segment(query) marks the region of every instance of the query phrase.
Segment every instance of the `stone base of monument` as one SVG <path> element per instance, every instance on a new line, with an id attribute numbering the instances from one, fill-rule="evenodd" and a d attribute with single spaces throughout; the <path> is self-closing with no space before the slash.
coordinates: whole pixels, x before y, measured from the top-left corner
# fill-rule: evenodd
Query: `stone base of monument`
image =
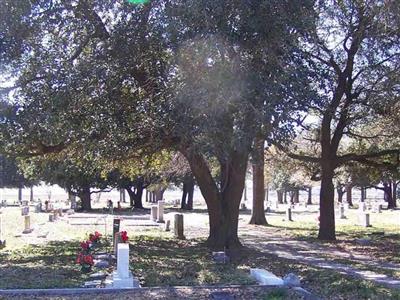
<path id="1" fill-rule="evenodd" d="M 122 278 L 118 276 L 118 272 L 116 270 L 112 275 L 112 286 L 109 287 L 116 288 L 139 288 L 140 286 L 139 281 L 137 278 L 133 277 L 132 273 L 129 274 L 128 278 Z"/>

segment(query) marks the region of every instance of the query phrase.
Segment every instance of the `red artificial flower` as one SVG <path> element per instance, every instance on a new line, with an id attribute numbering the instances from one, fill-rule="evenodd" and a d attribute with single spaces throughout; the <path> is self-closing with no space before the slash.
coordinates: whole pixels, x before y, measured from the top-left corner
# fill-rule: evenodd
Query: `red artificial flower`
<path id="1" fill-rule="evenodd" d="M 80 245 L 83 250 L 88 250 L 90 246 L 90 242 L 88 241 L 84 242 L 81 242 Z"/>
<path id="2" fill-rule="evenodd" d="M 92 242 L 98 242 L 100 238 L 102 235 L 98 232 L 97 231 L 93 234 L 89 234 L 89 240 Z"/>
<path id="3" fill-rule="evenodd" d="M 127 242 L 129 238 L 126 231 L 122 231 L 121 233 L 120 231 L 120 236 L 122 241 L 125 243 Z"/>

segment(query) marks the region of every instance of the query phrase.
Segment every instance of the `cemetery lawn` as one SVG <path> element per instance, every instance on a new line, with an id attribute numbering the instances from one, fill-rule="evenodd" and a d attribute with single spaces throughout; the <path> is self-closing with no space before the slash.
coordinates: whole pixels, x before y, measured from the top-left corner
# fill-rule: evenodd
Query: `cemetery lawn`
<path id="1" fill-rule="evenodd" d="M 172 238 L 172 233 L 153 228 L 141 230 L 135 227 L 126 227 L 130 240 L 130 268 L 143 287 L 196 286 L 241 285 L 249 288 L 256 283 L 248 276 L 250 268 L 264 268 L 279 276 L 294 273 L 299 276 L 305 289 L 324 299 L 400 299 L 399 290 L 392 290 L 383 286 L 342 274 L 333 270 L 324 269 L 280 257 L 251 245 L 273 240 L 282 241 L 288 239 L 301 242 L 306 241 L 317 246 L 339 247 L 345 251 L 356 251 L 368 254 L 377 262 L 386 261 L 399 262 L 400 252 L 400 237 L 397 223 L 396 212 L 385 211 L 381 214 L 371 216 L 372 228 L 355 227 L 354 220 L 356 211 L 351 210 L 347 220 L 337 220 L 338 241 L 327 243 L 316 240 L 317 228 L 315 215 L 294 213 L 294 222 L 286 222 L 282 220 L 283 214 L 267 214 L 268 226 L 260 226 L 248 225 L 248 212 L 241 212 L 239 233 L 246 246 L 241 252 L 235 253 L 230 264 L 220 265 L 213 262 L 211 258 L 211 252 L 203 242 L 208 230 L 206 213 L 200 210 L 192 213 L 185 213 L 185 234 L 188 240 L 177 240 Z M 24 236 L 15 238 L 14 233 L 22 231 L 23 224 L 19 209 L 7 208 L 4 223 L 6 231 L 7 248 L 0 250 L 0 289 L 25 288 L 51 288 L 80 287 L 88 279 L 88 275 L 81 275 L 79 266 L 74 264 L 80 241 L 84 240 L 87 234 L 96 230 L 104 232 L 104 226 L 72 226 L 65 221 L 50 223 L 46 222 L 47 214 L 32 214 L 34 223 L 41 230 L 48 230 L 49 234 L 46 239 Z M 356 262 L 338 257 L 333 253 L 327 251 L 319 255 L 336 262 L 340 262 L 357 267 L 397 277 L 398 273 L 366 265 L 358 265 Z M 276 299 L 297 299 L 284 296 L 277 295 Z M 261 294 L 259 299 L 275 299 Z M 92 297 L 91 299 L 109 299 L 103 296 Z M 108 224 L 107 233 L 111 232 L 111 220 Z M 367 240 L 366 244 L 360 244 L 357 239 Z"/>
<path id="2" fill-rule="evenodd" d="M 265 268 L 280 276 L 292 272 L 299 275 L 305 288 L 323 299 L 400 299 L 400 293 L 369 282 L 342 275 L 334 271 L 314 267 L 281 258 L 249 248 L 244 248 L 240 253 L 236 253 L 231 263 L 226 265 L 218 265 L 212 261 L 210 251 L 205 246 L 202 239 L 180 240 L 159 236 L 155 233 L 147 235 L 136 235 L 132 237 L 130 242 L 131 252 L 131 269 L 141 282 L 142 286 L 149 287 L 187 286 L 240 285 L 250 286 L 257 283 L 248 277 L 250 268 Z M 88 275 L 81 275 L 78 265 L 74 264 L 78 241 L 50 242 L 44 245 L 29 246 L 9 252 L 3 250 L 0 255 L 1 262 L 0 271 L 2 279 L 0 283 L 0 289 L 23 288 L 43 288 L 80 287 Z M 277 295 L 276 299 L 296 299 L 295 295 L 289 298 Z M 260 293 L 260 299 L 271 299 Z M 103 299 L 104 295 L 98 295 L 95 299 Z"/>

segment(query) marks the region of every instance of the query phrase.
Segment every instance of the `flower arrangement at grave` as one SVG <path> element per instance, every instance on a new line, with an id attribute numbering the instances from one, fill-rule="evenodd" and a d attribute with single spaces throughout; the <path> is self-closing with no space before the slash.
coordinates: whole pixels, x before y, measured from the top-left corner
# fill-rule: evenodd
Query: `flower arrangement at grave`
<path id="1" fill-rule="evenodd" d="M 91 269 L 94 264 L 93 255 L 94 249 L 98 246 L 99 246 L 101 238 L 101 234 L 97 231 L 94 233 L 89 234 L 89 239 L 80 243 L 80 251 L 77 256 L 76 263 L 80 265 L 81 265 L 81 270 L 83 273 L 87 273 L 91 271 Z"/>
<path id="2" fill-rule="evenodd" d="M 91 247 L 96 247 L 100 245 L 101 237 L 102 236 L 99 232 L 95 231 L 93 234 L 89 234 L 89 240 L 91 244 Z"/>
<path id="3" fill-rule="evenodd" d="M 89 253 L 86 253 L 82 251 L 82 252 L 79 253 L 76 260 L 76 263 L 81 265 L 81 270 L 83 273 L 87 273 L 91 271 L 91 269 L 94 264 L 93 255 Z"/>
<path id="4" fill-rule="evenodd" d="M 129 238 L 126 231 L 121 231 L 120 234 L 121 241 L 124 243 L 127 243 L 129 239 Z"/>

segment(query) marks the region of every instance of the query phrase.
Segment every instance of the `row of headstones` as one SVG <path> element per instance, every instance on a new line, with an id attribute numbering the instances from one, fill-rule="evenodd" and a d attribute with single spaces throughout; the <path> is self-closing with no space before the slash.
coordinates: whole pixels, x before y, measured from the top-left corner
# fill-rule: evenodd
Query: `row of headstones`
<path id="1" fill-rule="evenodd" d="M 370 214 L 365 212 L 365 210 L 361 210 L 360 208 L 359 221 L 359 225 L 365 227 L 369 227 L 371 226 L 370 221 Z M 286 212 L 286 221 L 293 221 L 292 216 L 292 211 L 291 207 L 287 207 Z M 344 206 L 340 206 L 339 211 L 339 218 L 342 219 L 346 219 Z M 379 214 L 381 211 L 381 209 L 379 209 Z M 381 208 L 381 204 L 379 207 Z"/>
<path id="2" fill-rule="evenodd" d="M 169 231 L 170 225 L 170 220 L 164 220 L 164 208 L 165 202 L 163 201 L 158 201 L 157 205 L 152 205 L 151 208 L 150 220 L 154 222 L 161 223 L 165 223 L 165 231 Z M 175 238 L 181 239 L 185 239 L 184 232 L 184 224 L 183 220 L 184 220 L 183 214 L 175 214 L 174 217 L 174 234 Z"/>

